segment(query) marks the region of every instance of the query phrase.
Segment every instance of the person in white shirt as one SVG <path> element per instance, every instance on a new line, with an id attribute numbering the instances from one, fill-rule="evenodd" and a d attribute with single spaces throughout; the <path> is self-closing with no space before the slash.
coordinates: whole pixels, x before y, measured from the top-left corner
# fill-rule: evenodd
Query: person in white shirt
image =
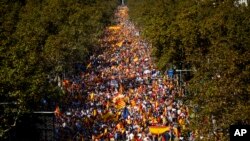
<path id="1" fill-rule="evenodd" d="M 134 138 L 134 134 L 131 132 L 129 135 L 129 140 L 133 140 Z"/>

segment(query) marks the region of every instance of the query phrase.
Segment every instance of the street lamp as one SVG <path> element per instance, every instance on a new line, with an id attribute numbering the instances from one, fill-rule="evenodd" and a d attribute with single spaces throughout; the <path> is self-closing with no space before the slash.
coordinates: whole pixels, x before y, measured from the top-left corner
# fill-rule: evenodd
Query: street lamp
<path id="1" fill-rule="evenodd" d="M 189 72 L 193 70 L 184 69 L 186 70 L 178 70 L 177 68 L 176 72 L 180 72 L 179 76 L 180 74 L 179 83 L 181 87 L 182 72 Z"/>

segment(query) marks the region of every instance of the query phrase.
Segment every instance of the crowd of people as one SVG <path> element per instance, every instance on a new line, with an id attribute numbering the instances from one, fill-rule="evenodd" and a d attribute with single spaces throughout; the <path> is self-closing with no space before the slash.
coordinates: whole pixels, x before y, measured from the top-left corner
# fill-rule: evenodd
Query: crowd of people
<path id="1" fill-rule="evenodd" d="M 71 79 L 65 80 L 63 85 L 68 96 L 65 100 L 64 110 L 57 114 L 56 123 L 56 134 L 58 140 L 84 140 L 104 141 L 108 140 L 123 141 L 148 141 L 163 140 L 167 141 L 171 140 L 192 140 L 192 136 L 187 139 L 184 138 L 182 131 L 186 129 L 189 122 L 189 111 L 182 101 L 175 99 L 184 95 L 177 86 L 177 79 L 161 73 L 154 65 L 150 53 L 150 47 L 145 41 L 140 38 L 139 32 L 128 19 L 128 10 L 126 6 L 120 6 L 116 13 L 117 25 L 108 28 L 102 40 L 102 53 L 91 57 L 90 62 L 85 71 Z M 167 129 L 164 133 L 156 134 L 150 132 L 150 127 L 159 128 L 164 127 Z"/>

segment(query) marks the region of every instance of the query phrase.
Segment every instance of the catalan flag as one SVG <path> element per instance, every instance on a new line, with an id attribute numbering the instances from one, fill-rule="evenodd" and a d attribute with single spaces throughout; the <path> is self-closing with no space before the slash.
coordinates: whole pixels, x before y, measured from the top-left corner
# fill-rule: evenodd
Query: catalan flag
<path id="1" fill-rule="evenodd" d="M 118 99 L 123 99 L 124 97 L 124 95 L 123 95 L 119 93 L 119 94 L 114 97 L 112 101 L 115 103 L 116 103 L 116 101 L 120 100 Z"/>
<path id="2" fill-rule="evenodd" d="M 120 100 L 117 100 L 116 104 L 116 108 L 119 109 L 123 109 L 126 105 L 126 104 L 123 99 L 118 99 Z"/>

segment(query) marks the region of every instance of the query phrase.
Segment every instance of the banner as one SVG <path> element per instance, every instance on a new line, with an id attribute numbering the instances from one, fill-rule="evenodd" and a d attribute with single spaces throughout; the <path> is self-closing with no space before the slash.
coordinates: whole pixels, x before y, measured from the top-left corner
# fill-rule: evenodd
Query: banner
<path id="1" fill-rule="evenodd" d="M 162 134 L 170 130 L 170 127 L 166 126 L 149 126 L 149 129 L 150 133 L 155 134 L 157 135 Z"/>

